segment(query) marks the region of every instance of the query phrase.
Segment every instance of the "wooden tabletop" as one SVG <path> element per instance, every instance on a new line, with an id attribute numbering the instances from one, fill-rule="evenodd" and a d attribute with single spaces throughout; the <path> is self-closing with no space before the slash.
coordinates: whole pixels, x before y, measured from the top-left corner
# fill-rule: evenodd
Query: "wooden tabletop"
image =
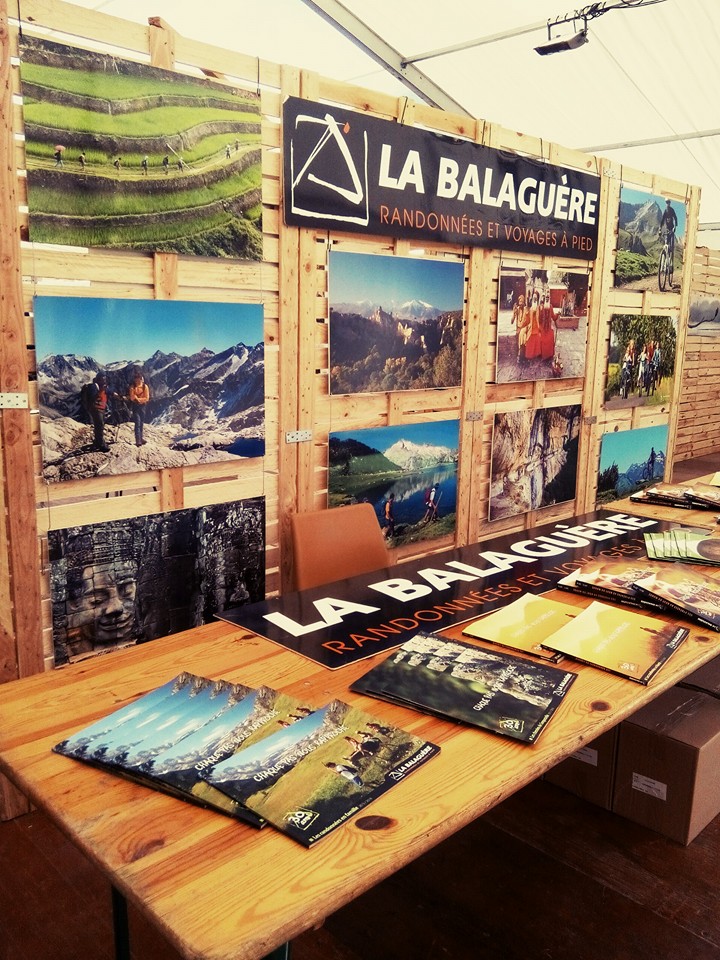
<path id="1" fill-rule="evenodd" d="M 536 744 L 530 746 L 479 730 L 446 722 L 349 692 L 349 684 L 386 654 L 332 671 L 241 628 L 220 621 L 184 633 L 0 686 L 0 769 L 98 865 L 121 892 L 158 927 L 184 956 L 212 960 L 254 960 L 319 923 L 329 914 L 464 826 L 720 652 L 720 633 L 695 629 L 647 687 L 574 662 L 568 665 L 579 676 Z M 269 827 L 261 831 L 52 752 L 54 744 L 184 671 L 256 686 L 264 683 L 320 706 L 336 696 L 440 745 L 441 753 L 309 850 Z M 568 593 L 555 592 L 549 595 L 583 607 L 588 601 Z M 458 637 L 463 626 L 454 626 L 445 634 Z"/>

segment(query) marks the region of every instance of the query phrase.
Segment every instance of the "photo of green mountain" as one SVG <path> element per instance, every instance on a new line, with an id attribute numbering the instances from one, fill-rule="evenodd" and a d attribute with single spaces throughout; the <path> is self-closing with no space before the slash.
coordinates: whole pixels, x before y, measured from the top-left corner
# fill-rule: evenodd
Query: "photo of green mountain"
<path id="1" fill-rule="evenodd" d="M 28 184 L 29 239 L 33 242 L 258 260 L 262 258 L 260 102 L 259 93 L 41 39 L 27 37 L 22 39 L 20 68 Z"/>

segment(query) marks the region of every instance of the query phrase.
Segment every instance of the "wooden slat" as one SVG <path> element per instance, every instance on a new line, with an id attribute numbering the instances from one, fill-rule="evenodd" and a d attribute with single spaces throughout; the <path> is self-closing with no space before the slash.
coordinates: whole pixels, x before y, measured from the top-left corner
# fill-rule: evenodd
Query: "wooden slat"
<path id="1" fill-rule="evenodd" d="M 26 409 L 3 409 L 0 413 L 0 436 L 3 440 L 0 455 L 0 479 L 3 484 L 0 547 L 7 556 L 0 594 L 0 682 L 43 670 L 42 643 L 38 625 L 40 590 L 33 476 L 31 413 Z M 0 393 L 28 394 L 27 356 L 21 278 L 15 156 L 12 125 L 7 120 L 12 114 L 12 99 L 7 0 L 0 0 L 0 193 L 0 377 Z"/>

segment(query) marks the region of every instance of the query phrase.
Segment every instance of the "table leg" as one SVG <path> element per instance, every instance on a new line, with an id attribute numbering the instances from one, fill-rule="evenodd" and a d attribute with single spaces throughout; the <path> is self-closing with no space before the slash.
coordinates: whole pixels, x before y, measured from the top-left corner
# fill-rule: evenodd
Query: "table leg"
<path id="1" fill-rule="evenodd" d="M 130 960 L 130 944 L 127 901 L 123 894 L 113 886 L 111 888 L 112 900 L 113 928 L 116 960 Z"/>
<path id="2" fill-rule="evenodd" d="M 291 960 L 291 943 L 287 942 L 274 950 L 264 960 Z"/>
<path id="3" fill-rule="evenodd" d="M 113 924 L 115 948 L 115 960 L 131 960 L 127 902 L 123 894 L 111 885 Z M 270 953 L 264 960 L 291 960 L 291 943 L 287 942 Z"/>

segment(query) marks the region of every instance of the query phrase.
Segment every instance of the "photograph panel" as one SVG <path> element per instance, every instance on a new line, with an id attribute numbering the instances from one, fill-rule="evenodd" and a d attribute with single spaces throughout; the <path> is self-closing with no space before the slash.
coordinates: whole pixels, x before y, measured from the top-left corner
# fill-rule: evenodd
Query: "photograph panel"
<path id="1" fill-rule="evenodd" d="M 35 297 L 34 313 L 44 481 L 53 483 L 101 475 L 115 475 L 265 455 L 265 441 L 263 305 L 159 300 L 128 300 L 63 297 Z"/>
<path id="2" fill-rule="evenodd" d="M 462 377 L 464 266 L 459 262 L 331 251 L 329 259 L 329 342 L 331 395 L 422 389 L 460 386 Z"/>
<path id="3" fill-rule="evenodd" d="M 332 507 L 359 502 L 371 502 L 389 547 L 439 537 L 454 533 L 456 521 L 459 420 L 364 429 L 331 433 L 329 439 L 328 506 Z"/>

